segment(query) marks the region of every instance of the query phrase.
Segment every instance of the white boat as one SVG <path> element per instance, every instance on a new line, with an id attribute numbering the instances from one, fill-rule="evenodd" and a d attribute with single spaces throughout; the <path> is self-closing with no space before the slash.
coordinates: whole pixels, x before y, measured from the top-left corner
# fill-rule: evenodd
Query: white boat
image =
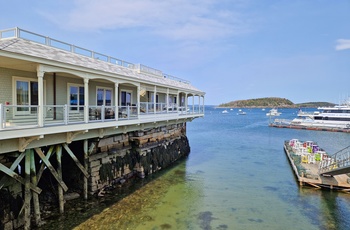
<path id="1" fill-rule="evenodd" d="M 246 115 L 246 112 L 245 112 L 240 109 L 239 110 L 237 114 L 238 115 Z"/>
<path id="2" fill-rule="evenodd" d="M 350 99 L 343 104 L 332 107 L 318 107 L 317 111 L 311 112 L 303 112 L 299 110 L 297 118 L 295 118 L 291 121 L 291 125 L 294 125 L 306 127 L 329 128 L 350 129 Z"/>
<path id="3" fill-rule="evenodd" d="M 267 114 L 266 112 L 266 116 L 279 116 L 283 113 L 280 112 L 279 113 L 277 109 L 271 109 Z"/>
<path id="4" fill-rule="evenodd" d="M 222 113 L 224 114 L 229 112 L 227 110 L 223 110 Z"/>

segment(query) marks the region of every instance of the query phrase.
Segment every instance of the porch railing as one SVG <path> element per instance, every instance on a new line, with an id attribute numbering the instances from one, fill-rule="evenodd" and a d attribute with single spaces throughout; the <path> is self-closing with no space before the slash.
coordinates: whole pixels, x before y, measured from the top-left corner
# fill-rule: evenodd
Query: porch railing
<path id="1" fill-rule="evenodd" d="M 202 106 L 188 106 L 187 110 L 184 106 L 178 107 L 174 104 L 158 103 L 147 102 L 142 102 L 140 105 L 140 112 L 138 106 L 88 106 L 88 117 L 85 119 L 85 112 L 86 110 L 85 106 L 59 105 L 47 105 L 43 106 L 43 127 L 52 126 L 76 124 L 82 123 L 105 122 L 123 120 L 139 119 L 139 116 L 150 115 L 155 115 L 160 116 L 168 114 L 176 114 L 179 116 L 184 115 L 204 113 Z M 39 106 L 13 105 L 8 105 L 0 104 L 0 130 L 32 128 L 39 127 Z"/>

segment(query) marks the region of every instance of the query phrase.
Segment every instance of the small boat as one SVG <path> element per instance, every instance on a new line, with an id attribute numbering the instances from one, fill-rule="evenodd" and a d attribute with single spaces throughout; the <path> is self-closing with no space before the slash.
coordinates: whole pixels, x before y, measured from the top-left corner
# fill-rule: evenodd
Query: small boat
<path id="1" fill-rule="evenodd" d="M 277 109 L 271 109 L 267 114 L 266 112 L 266 116 L 279 116 L 283 113 L 280 112 L 279 113 Z"/>
<path id="2" fill-rule="evenodd" d="M 237 114 L 238 115 L 246 115 L 246 112 L 245 112 L 240 109 L 239 110 Z"/>
<path id="3" fill-rule="evenodd" d="M 223 110 L 222 113 L 224 114 L 229 112 L 227 110 Z"/>

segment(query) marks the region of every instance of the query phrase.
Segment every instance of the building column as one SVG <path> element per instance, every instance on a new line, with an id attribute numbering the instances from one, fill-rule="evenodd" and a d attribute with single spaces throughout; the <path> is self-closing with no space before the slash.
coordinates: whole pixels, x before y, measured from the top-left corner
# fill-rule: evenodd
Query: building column
<path id="1" fill-rule="evenodd" d="M 200 113 L 201 107 L 200 100 L 201 96 L 199 94 L 198 97 L 198 113 Z"/>
<path id="2" fill-rule="evenodd" d="M 192 114 L 194 114 L 194 97 L 196 96 L 192 95 Z"/>
<path id="3" fill-rule="evenodd" d="M 185 93 L 185 114 L 187 114 L 188 104 L 188 98 L 187 97 L 188 95 L 189 94 Z"/>
<path id="4" fill-rule="evenodd" d="M 203 94 L 203 110 L 202 112 L 204 115 L 205 111 L 205 98 Z"/>
<path id="5" fill-rule="evenodd" d="M 154 96 L 153 94 L 154 100 L 153 98 L 154 106 L 153 104 L 154 108 L 154 114 L 156 114 L 156 92 L 157 94 L 156 90 L 157 92 L 157 88 L 158 87 L 154 86 Z"/>
<path id="6" fill-rule="evenodd" d="M 89 88 L 88 82 L 89 84 L 89 80 L 88 78 L 84 78 L 84 122 L 87 123 L 89 122 L 89 90 L 88 86 Z"/>
<path id="7" fill-rule="evenodd" d="M 177 92 L 176 101 L 176 108 L 178 112 L 179 110 L 179 104 L 180 106 L 179 101 L 180 101 L 179 94 L 180 96 L 179 92 Z"/>
<path id="8" fill-rule="evenodd" d="M 139 119 L 140 111 L 140 83 L 137 87 L 137 116 Z"/>
<path id="9" fill-rule="evenodd" d="M 169 88 L 167 88 L 166 99 L 166 109 L 167 107 L 166 111 L 168 114 L 169 108 Z"/>
<path id="10" fill-rule="evenodd" d="M 38 68 L 37 70 L 38 84 L 38 123 L 39 127 L 43 127 L 44 125 L 44 85 L 43 83 L 44 73 L 46 73 Z"/>
<path id="11" fill-rule="evenodd" d="M 119 118 L 119 84 L 117 83 L 115 83 L 115 87 L 114 92 L 115 90 L 114 98 L 115 96 L 114 100 L 115 98 L 115 120 L 117 121 Z"/>

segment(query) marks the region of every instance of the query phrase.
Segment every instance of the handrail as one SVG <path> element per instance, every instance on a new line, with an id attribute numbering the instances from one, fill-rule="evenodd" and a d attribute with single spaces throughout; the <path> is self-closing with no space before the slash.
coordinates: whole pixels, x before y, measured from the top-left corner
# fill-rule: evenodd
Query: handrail
<path id="1" fill-rule="evenodd" d="M 328 157 L 328 158 L 321 161 L 319 167 L 319 174 L 327 174 L 327 172 L 348 168 L 350 168 L 350 146 L 349 146 L 345 148 Z"/>
<path id="2" fill-rule="evenodd" d="M 81 123 L 108 122 L 112 121 L 125 120 L 140 119 L 145 115 L 156 115 L 160 118 L 168 114 L 177 114 L 178 116 L 196 114 L 204 114 L 204 109 L 199 105 L 188 107 L 187 110 L 183 107 L 177 107 L 176 104 L 157 103 L 149 102 L 140 102 L 140 107 L 136 106 L 95 106 L 91 105 L 87 108 L 85 106 L 71 105 L 44 105 L 43 121 L 44 119 L 43 127 L 52 126 L 62 126 Z M 39 106 L 14 105 L 7 105 L 0 103 L 0 132 L 5 130 L 33 128 L 41 128 L 38 122 L 40 116 L 38 112 Z M 18 108 L 24 109 L 27 115 L 15 115 Z M 88 117 L 84 117 L 86 108 L 88 109 Z"/>
<path id="3" fill-rule="evenodd" d="M 116 58 L 87 49 L 77 46 L 55 39 L 45 36 L 26 30 L 16 27 L 11 29 L 0 30 L 0 39 L 13 38 L 20 38 L 41 44 L 52 47 L 84 56 L 114 64 L 131 69 L 136 70 L 139 72 L 143 72 L 163 78 L 165 78 L 180 82 L 187 84 L 190 84 L 190 82 L 186 80 L 166 74 L 163 74 L 162 71 L 140 64 L 135 64 Z"/>

